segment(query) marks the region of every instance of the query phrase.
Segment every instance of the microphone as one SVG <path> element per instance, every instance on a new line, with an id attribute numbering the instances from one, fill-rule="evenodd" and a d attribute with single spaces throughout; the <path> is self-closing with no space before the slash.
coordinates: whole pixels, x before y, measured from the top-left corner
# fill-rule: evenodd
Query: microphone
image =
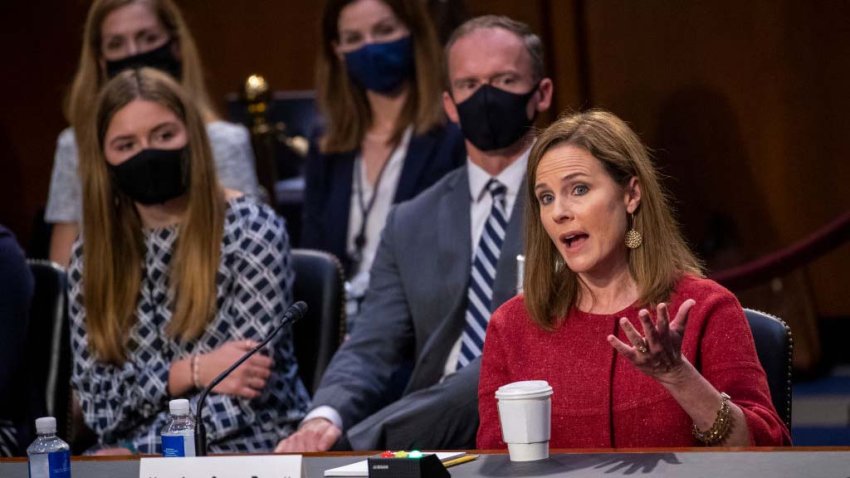
<path id="1" fill-rule="evenodd" d="M 297 301 L 287 309 L 279 326 L 274 329 L 258 346 L 248 352 L 228 368 L 221 373 L 204 388 L 201 394 L 197 405 L 195 431 L 195 452 L 196 456 L 207 456 L 206 432 L 205 426 L 202 420 L 202 412 L 205 401 L 209 392 L 228 376 L 232 372 L 249 358 L 269 343 L 277 334 L 281 330 L 285 327 L 290 325 L 303 317 L 308 308 L 307 304 L 302 301 Z"/>

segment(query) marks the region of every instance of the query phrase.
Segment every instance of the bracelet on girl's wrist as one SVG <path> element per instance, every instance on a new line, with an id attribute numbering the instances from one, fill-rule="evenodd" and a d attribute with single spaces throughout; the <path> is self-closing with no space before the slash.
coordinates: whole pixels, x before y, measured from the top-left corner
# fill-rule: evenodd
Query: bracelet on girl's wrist
<path id="1" fill-rule="evenodd" d="M 200 367 L 199 362 L 200 358 L 200 354 L 196 354 L 192 356 L 191 365 L 192 382 L 195 389 L 199 389 L 203 388 L 200 379 Z"/>

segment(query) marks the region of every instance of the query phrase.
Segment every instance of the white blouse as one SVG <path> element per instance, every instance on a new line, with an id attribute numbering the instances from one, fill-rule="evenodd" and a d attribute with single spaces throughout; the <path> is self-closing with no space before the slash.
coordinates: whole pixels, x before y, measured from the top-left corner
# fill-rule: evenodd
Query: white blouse
<path id="1" fill-rule="evenodd" d="M 359 291 L 364 293 L 368 285 L 369 272 L 376 253 L 382 231 L 385 225 L 388 214 L 391 209 L 409 145 L 413 129 L 410 125 L 405 131 L 399 143 L 391 154 L 383 172 L 377 191 L 367 178 L 365 163 L 362 159 L 362 155 L 358 153 L 355 159 L 355 168 L 359 168 L 359 174 L 353 174 L 347 240 L 347 249 L 350 255 L 356 255 L 357 249 L 355 242 L 363 221 L 363 213 L 359 191 L 362 191 L 362 202 L 368 205 L 375 193 L 377 196 L 367 219 L 365 231 L 366 242 L 362 251 L 362 260 L 353 268 L 351 282 L 355 297 Z"/>

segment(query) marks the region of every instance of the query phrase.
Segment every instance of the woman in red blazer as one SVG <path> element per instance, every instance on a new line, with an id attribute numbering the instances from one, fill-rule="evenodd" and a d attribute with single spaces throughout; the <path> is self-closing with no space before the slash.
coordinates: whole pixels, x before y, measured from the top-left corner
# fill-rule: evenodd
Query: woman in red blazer
<path id="1" fill-rule="evenodd" d="M 553 387 L 551 447 L 558 448 L 583 447 L 625 447 L 781 445 L 790 443 L 789 433 L 772 404 L 766 379 L 757 357 L 753 339 L 740 304 L 728 290 L 703 277 L 699 262 L 685 245 L 646 150 L 632 129 L 609 112 L 592 111 L 560 118 L 540 135 L 530 155 L 527 176 L 530 207 L 526 208 L 526 273 L 523 284 L 524 292 L 495 311 L 487 330 L 479 387 L 480 426 L 477 439 L 479 448 L 504 448 L 494 393 L 502 385 L 519 380 L 546 380 Z"/>

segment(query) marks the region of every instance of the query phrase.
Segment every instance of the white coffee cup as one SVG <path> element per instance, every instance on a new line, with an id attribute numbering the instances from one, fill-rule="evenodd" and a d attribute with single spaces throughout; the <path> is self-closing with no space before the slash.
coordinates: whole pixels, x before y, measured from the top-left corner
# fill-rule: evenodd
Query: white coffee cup
<path id="1" fill-rule="evenodd" d="M 554 390 L 545 380 L 514 382 L 501 387 L 494 393 L 497 400 L 503 438 L 507 445 L 511 461 L 532 461 L 544 459 L 549 456 L 549 444 L 551 433 L 551 397 Z"/>

